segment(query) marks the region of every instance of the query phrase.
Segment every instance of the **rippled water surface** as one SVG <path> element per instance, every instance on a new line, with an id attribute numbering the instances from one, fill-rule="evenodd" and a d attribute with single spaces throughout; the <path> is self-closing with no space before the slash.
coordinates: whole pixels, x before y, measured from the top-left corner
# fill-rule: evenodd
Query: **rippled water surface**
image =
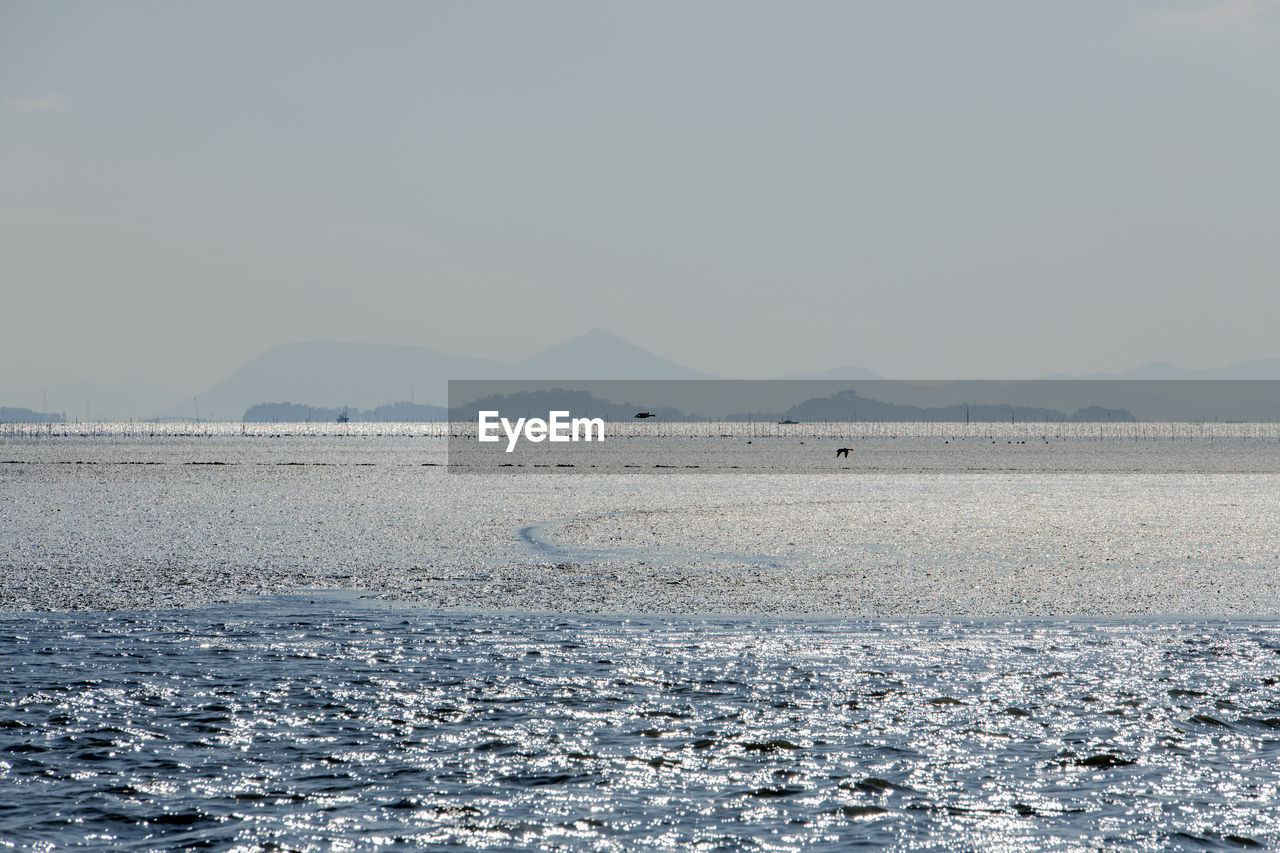
<path id="1" fill-rule="evenodd" d="M 185 610 L 22 614 L 0 617 L 0 840 L 15 846 L 160 849 L 199 843 L 221 849 L 371 849 L 382 845 L 570 849 L 847 849 L 858 845 L 942 849 L 1196 849 L 1275 845 L 1280 838 L 1280 624 L 1273 621 L 910 621 L 462 614 L 386 607 L 349 595 L 326 593 Z"/>

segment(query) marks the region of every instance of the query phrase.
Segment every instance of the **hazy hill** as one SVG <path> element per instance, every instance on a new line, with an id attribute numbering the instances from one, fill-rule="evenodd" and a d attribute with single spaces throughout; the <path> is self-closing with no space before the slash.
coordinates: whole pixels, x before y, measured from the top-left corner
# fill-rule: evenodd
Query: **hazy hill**
<path id="1" fill-rule="evenodd" d="M 164 417 L 193 417 L 197 407 L 202 420 L 240 420 L 252 405 L 273 401 L 296 401 L 300 406 L 325 409 L 371 410 L 396 400 L 444 406 L 448 379 L 570 379 L 625 378 L 674 379 L 712 378 L 705 374 L 656 355 L 605 330 L 597 330 L 543 350 L 519 362 L 509 363 L 492 359 L 452 355 L 424 347 L 328 342 L 291 343 L 266 351 L 192 400 L 163 411 Z"/>
<path id="2" fill-rule="evenodd" d="M 198 396 L 199 417 L 212 420 L 240 420 L 249 407 L 264 402 L 287 400 L 311 407 L 369 409 L 397 400 L 443 402 L 447 379 L 459 377 L 500 378 L 510 367 L 496 360 L 453 355 L 422 347 L 330 342 L 304 342 L 280 346 L 264 352 Z M 165 411 L 164 416 L 193 416 L 194 404 L 190 403 Z"/>
<path id="3" fill-rule="evenodd" d="M 714 377 L 655 354 L 605 330 L 597 329 L 512 363 L 487 358 L 453 355 L 425 347 L 333 342 L 308 342 L 288 344 L 266 351 L 195 397 L 144 385 L 79 382 L 41 388 L 12 389 L 0 392 L 0 405 L 36 409 L 47 395 L 48 408 L 66 413 L 69 419 L 103 420 L 154 417 L 197 417 L 214 420 L 239 420 L 254 404 L 290 400 L 309 408 L 367 411 L 396 401 L 445 406 L 447 379 L 705 379 Z M 1187 369 L 1156 361 L 1121 373 L 1098 373 L 1076 378 L 1058 372 L 1045 378 L 1069 379 L 1280 379 L 1280 359 L 1261 359 L 1206 369 Z M 791 372 L 780 377 L 789 380 L 877 380 L 879 375 L 862 367 L 845 366 L 814 373 Z M 958 400 L 920 401 L 917 387 L 904 399 L 887 398 L 885 402 L 953 406 Z M 805 397 L 790 394 L 792 399 L 775 401 L 780 411 Z M 1115 405 L 1109 401 L 1089 399 L 1080 404 Z"/>
<path id="4" fill-rule="evenodd" d="M 545 349 L 515 364 L 510 378 L 546 379 L 712 379 L 713 375 L 686 367 L 631 343 L 607 330 L 595 329 L 583 335 Z M 459 378 L 486 378 L 482 377 L 454 377 Z"/>

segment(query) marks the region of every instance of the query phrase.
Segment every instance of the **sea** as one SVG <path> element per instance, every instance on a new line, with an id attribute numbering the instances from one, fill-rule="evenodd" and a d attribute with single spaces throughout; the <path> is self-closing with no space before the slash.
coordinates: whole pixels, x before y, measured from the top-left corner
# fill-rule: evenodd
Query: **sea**
<path id="1" fill-rule="evenodd" d="M 1280 845 L 1280 484 L 1273 424 L 1184 432 L 1035 433 L 1027 426 L 942 433 L 933 425 L 860 434 L 848 469 L 795 472 L 799 442 L 827 453 L 843 433 L 646 437 L 730 442 L 764 471 L 673 473 L 450 473 L 446 433 L 433 425 L 126 425 L 10 429 L 0 441 L 0 849 L 376 850 L 1266 850 Z M 1037 457 L 1009 463 L 1015 440 Z"/>

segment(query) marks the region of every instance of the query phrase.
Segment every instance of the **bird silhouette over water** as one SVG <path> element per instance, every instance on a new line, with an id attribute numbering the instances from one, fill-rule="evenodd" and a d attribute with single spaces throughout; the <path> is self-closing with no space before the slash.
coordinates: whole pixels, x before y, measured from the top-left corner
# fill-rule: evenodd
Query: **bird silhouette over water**
<path id="1" fill-rule="evenodd" d="M 837 458 L 842 457 L 848 458 L 851 448 L 846 447 L 837 449 L 836 454 Z"/>
<path id="2" fill-rule="evenodd" d="M 635 418 L 642 418 L 640 419 L 656 417 L 655 413 L 645 411 L 641 411 L 634 415 Z"/>

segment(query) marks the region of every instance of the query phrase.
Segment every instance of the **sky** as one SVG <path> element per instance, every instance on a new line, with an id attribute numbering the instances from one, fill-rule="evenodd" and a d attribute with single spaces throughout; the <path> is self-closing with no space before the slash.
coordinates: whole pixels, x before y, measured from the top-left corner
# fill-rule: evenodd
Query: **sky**
<path id="1" fill-rule="evenodd" d="M 83 380 L 150 383 L 185 394 L 201 391 L 271 346 L 305 339 L 397 343 L 513 360 L 600 326 L 687 366 L 738 379 L 856 364 L 896 378 L 1025 377 L 1129 368 L 1155 359 L 1195 368 L 1280 356 L 1280 109 L 1280 3 L 1275 0 L 1002 2 L 397 3 L 393 2 L 0 3 L 0 388 Z"/>

